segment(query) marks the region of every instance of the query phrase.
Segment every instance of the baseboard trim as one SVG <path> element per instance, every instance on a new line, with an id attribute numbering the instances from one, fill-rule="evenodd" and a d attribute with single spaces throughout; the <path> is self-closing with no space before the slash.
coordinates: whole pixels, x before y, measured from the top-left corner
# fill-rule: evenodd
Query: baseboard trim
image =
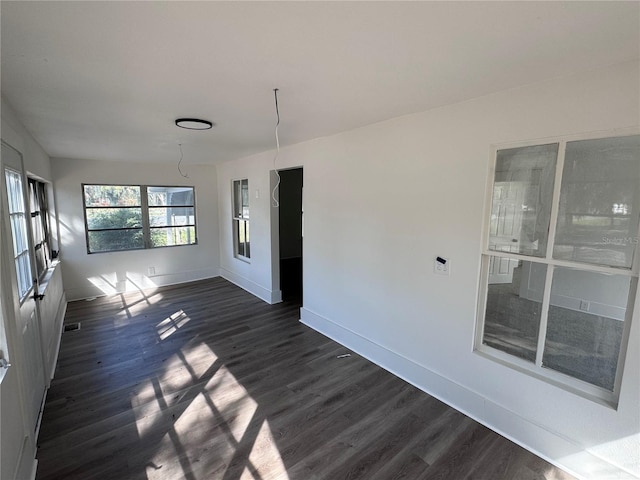
<path id="1" fill-rule="evenodd" d="M 247 278 L 237 274 L 236 273 L 221 267 L 220 270 L 220 276 L 266 302 L 266 303 L 273 304 L 278 303 L 282 301 L 282 292 L 279 290 L 270 290 L 258 284 Z"/>
<path id="2" fill-rule="evenodd" d="M 483 396 L 446 378 L 441 375 L 342 326 L 304 307 L 300 311 L 302 323 L 350 349 L 388 371 L 501 435 L 578 478 L 587 480 L 592 479 L 636 479 L 639 478 L 594 455 L 573 441 L 528 420 Z"/>
<path id="3" fill-rule="evenodd" d="M 64 323 L 64 316 L 65 318 L 68 303 L 64 291 L 61 297 L 55 322 L 58 327 L 56 334 L 56 344 L 54 350 L 54 355 L 52 361 L 50 365 L 49 379 L 47 387 L 48 388 L 52 379 L 54 378 L 58 358 L 59 354 L 62 336 Z"/>

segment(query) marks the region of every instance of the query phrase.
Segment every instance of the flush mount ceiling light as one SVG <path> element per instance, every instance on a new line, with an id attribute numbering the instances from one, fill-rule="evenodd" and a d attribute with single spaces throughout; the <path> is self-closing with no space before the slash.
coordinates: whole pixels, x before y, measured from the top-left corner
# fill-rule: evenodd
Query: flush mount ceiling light
<path id="1" fill-rule="evenodd" d="M 205 120 L 193 118 L 180 118 L 175 121 L 175 123 L 177 126 L 182 128 L 194 130 L 207 130 L 212 128 L 213 124 L 212 122 Z"/>

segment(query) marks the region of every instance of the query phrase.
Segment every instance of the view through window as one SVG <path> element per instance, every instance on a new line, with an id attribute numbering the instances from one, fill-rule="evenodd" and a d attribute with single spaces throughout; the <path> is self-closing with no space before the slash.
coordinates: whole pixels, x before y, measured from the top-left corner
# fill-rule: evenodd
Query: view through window
<path id="1" fill-rule="evenodd" d="M 92 185 L 83 185 L 88 254 L 89 253 L 197 244 L 194 187 L 162 186 Z"/>

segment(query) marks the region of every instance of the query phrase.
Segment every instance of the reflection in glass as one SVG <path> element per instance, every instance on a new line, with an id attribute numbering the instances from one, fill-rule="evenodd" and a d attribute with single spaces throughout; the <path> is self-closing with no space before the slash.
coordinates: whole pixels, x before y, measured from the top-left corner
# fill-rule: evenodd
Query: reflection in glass
<path id="1" fill-rule="evenodd" d="M 167 187 L 149 186 L 147 188 L 148 204 L 150 207 L 159 206 L 194 206 L 194 191 L 193 187 Z"/>
<path id="2" fill-rule="evenodd" d="M 542 302 L 547 266 L 543 264 L 490 257 L 489 262 L 489 283 L 488 287 L 483 338 L 484 344 L 531 362 L 535 362 L 542 306 Z M 506 265 L 500 266 L 501 261 L 511 262 Z"/>
<path id="3" fill-rule="evenodd" d="M 551 293 L 546 339 L 543 357 L 543 366 L 563 373 L 611 391 L 613 390 L 631 282 L 631 277 L 619 275 L 609 275 L 558 267 L 554 270 Z"/>
<path id="4" fill-rule="evenodd" d="M 638 246 L 638 226 L 640 215 L 640 135 L 633 136 L 575 141 L 567 144 L 561 189 L 560 204 L 553 258 L 608 266 L 630 268 Z"/>
<path id="5" fill-rule="evenodd" d="M 152 228 L 150 232 L 151 246 L 154 247 L 158 247 L 195 244 L 196 242 L 195 227 L 191 226 L 185 227 Z"/>
<path id="6" fill-rule="evenodd" d="M 250 249 L 249 226 L 249 222 L 247 221 L 241 220 L 237 222 L 236 240 L 237 250 L 237 254 L 249 258 L 250 256 Z"/>
<path id="7" fill-rule="evenodd" d="M 149 207 L 149 221 L 151 227 L 172 226 L 176 226 L 195 225 L 195 211 L 193 207 Z"/>
<path id="8" fill-rule="evenodd" d="M 497 154 L 490 227 L 489 249 L 540 257 L 544 257 L 546 253 L 558 147 L 558 143 L 552 144 L 499 150 Z"/>

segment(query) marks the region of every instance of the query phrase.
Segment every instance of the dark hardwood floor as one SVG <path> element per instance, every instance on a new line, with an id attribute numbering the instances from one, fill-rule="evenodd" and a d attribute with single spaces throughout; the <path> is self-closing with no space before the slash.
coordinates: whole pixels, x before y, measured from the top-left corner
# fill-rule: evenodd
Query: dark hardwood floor
<path id="1" fill-rule="evenodd" d="M 92 479 L 281 480 L 517 479 L 521 480 L 574 478 L 299 322 L 298 306 L 289 304 L 269 305 L 220 278 L 144 292 L 69 303 L 65 324 L 81 322 L 81 329 L 64 333 L 56 373 L 47 397 L 39 439 L 37 480 Z"/>

